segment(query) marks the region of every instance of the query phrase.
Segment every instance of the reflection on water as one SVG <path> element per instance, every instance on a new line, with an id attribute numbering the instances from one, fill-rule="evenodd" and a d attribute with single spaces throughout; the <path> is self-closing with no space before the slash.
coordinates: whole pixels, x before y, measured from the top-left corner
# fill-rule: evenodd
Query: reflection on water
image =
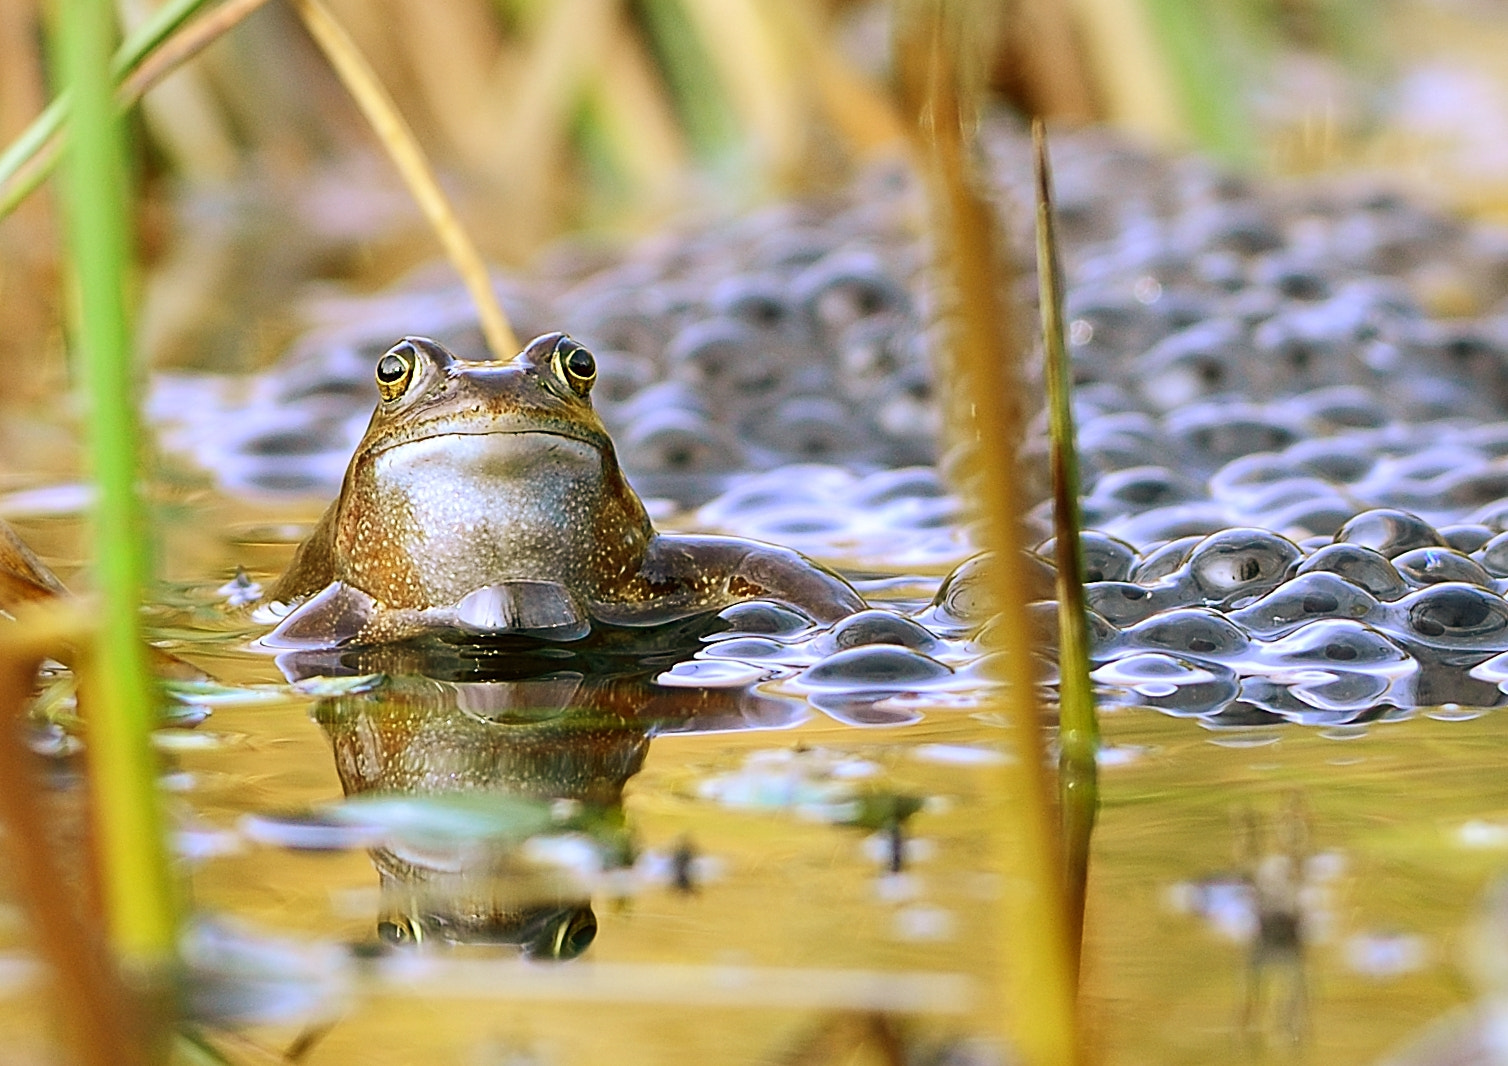
<path id="1" fill-rule="evenodd" d="M 697 647 L 697 638 L 724 624 L 715 618 L 630 641 L 620 636 L 582 648 L 515 643 L 491 646 L 438 642 L 346 651 L 284 655 L 278 662 L 290 680 L 335 676 L 383 676 L 384 682 L 320 700 L 313 714 L 329 739 L 345 796 L 413 797 L 419 803 L 436 800 L 531 801 L 569 815 L 553 828 L 588 828 L 574 843 L 590 851 L 585 860 L 607 869 L 632 865 L 632 834 L 621 807 L 624 784 L 641 769 L 651 737 L 658 733 L 783 727 L 805 716 L 799 701 L 758 694 L 749 687 L 661 687 L 653 679 Z M 568 959 L 580 955 L 596 938 L 598 924 L 588 896 L 567 877 L 544 874 L 519 858 L 517 840 L 497 840 L 484 833 L 449 835 L 389 833 L 370 853 L 382 886 L 378 935 L 391 945 L 441 943 L 515 945 L 528 957 Z M 673 884 L 690 890 L 692 863 L 683 841 L 674 864 Z"/>

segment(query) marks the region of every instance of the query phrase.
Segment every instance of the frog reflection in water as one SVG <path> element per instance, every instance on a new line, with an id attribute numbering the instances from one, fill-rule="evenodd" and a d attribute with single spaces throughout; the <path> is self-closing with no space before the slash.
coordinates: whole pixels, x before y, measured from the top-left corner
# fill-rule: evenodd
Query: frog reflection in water
<path id="1" fill-rule="evenodd" d="M 822 623 L 835 621 L 865 606 L 851 585 L 792 551 L 739 538 L 658 534 L 619 466 L 612 444 L 588 397 L 597 371 L 592 353 L 559 332 L 539 337 L 510 363 L 460 361 L 435 341 L 409 336 L 383 356 L 375 370 L 381 400 L 346 473 L 341 492 L 272 591 L 273 600 L 298 604 L 263 641 L 271 647 L 295 649 L 389 642 L 434 632 L 481 637 L 523 635 L 553 641 L 578 641 L 597 625 L 646 627 L 711 612 L 744 599 L 765 598 L 795 606 Z"/>
<path id="2" fill-rule="evenodd" d="M 651 737 L 660 733 L 786 727 L 806 716 L 802 703 L 741 689 L 689 689 L 658 686 L 652 680 L 668 663 L 684 656 L 688 632 L 679 633 L 682 648 L 653 655 L 571 650 L 547 646 L 506 651 L 451 645 L 408 645 L 285 654 L 279 661 L 289 678 L 346 673 L 386 673 L 389 681 L 374 690 L 325 699 L 314 712 L 330 741 L 345 795 L 375 793 L 434 799 L 463 796 L 575 802 L 622 842 L 628 839 L 622 808 L 623 786 L 642 766 Z M 597 920 L 581 886 L 522 861 L 516 848 L 474 840 L 461 844 L 405 838 L 371 851 L 382 884 L 378 932 L 387 942 L 404 945 L 465 944 L 515 945 L 532 958 L 573 958 L 585 950 L 596 936 Z M 610 863 L 628 859 L 607 847 L 603 858 Z"/>

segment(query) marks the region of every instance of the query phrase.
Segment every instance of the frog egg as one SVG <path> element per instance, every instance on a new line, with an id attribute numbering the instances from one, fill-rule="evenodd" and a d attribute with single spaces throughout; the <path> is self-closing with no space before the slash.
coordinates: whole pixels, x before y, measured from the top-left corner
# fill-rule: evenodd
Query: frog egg
<path id="1" fill-rule="evenodd" d="M 1465 517 L 1465 521 L 1473 523 L 1479 523 L 1497 532 L 1508 531 L 1508 499 L 1503 499 L 1483 506 Z"/>
<path id="2" fill-rule="evenodd" d="M 1258 358 L 1252 372 L 1255 387 L 1264 395 L 1301 392 L 1348 383 L 1354 376 L 1348 341 L 1334 336 L 1332 330 L 1317 328 L 1313 316 L 1301 314 L 1279 314 L 1261 323 L 1253 330 L 1252 345 Z"/>
<path id="3" fill-rule="evenodd" d="M 795 658 L 795 653 L 786 645 L 768 636 L 753 635 L 749 636 L 739 636 L 713 642 L 697 653 L 699 657 L 734 660 L 742 662 L 760 663 L 772 660 L 788 662 Z"/>
<path id="4" fill-rule="evenodd" d="M 729 627 L 727 633 L 716 634 L 710 639 L 721 640 L 730 636 L 761 635 L 776 637 L 791 637 L 809 630 L 814 623 L 807 615 L 790 607 L 769 601 L 753 600 L 735 604 L 723 610 L 717 614 Z"/>
<path id="5" fill-rule="evenodd" d="M 1277 451 L 1294 443 L 1303 434 L 1300 426 L 1270 408 L 1238 403 L 1204 403 L 1192 405 L 1170 413 L 1165 419 L 1165 431 L 1169 439 L 1186 453 L 1191 461 L 1201 466 L 1219 466 L 1237 457 L 1259 452 Z"/>
<path id="6" fill-rule="evenodd" d="M 626 469 L 654 473 L 696 474 L 736 470 L 745 464 L 743 449 L 728 433 L 693 411 L 671 407 L 643 414 L 633 420 L 621 438 L 618 450 Z"/>
<path id="7" fill-rule="evenodd" d="M 1253 524 L 1271 527 L 1292 539 L 1300 540 L 1311 537 L 1318 537 L 1329 540 L 1355 512 L 1355 505 L 1343 497 L 1331 494 L 1311 496 L 1270 510 L 1254 510 L 1249 517 Z"/>
<path id="8" fill-rule="evenodd" d="M 1328 299 L 1332 293 L 1331 281 L 1319 264 L 1300 260 L 1284 255 L 1270 255 L 1256 259 L 1251 268 L 1252 281 L 1274 290 L 1287 300 L 1312 303 Z"/>
<path id="9" fill-rule="evenodd" d="M 916 465 L 880 471 L 867 475 L 857 482 L 847 494 L 847 503 L 862 509 L 882 507 L 899 501 L 946 498 L 949 492 L 934 467 Z"/>
<path id="10" fill-rule="evenodd" d="M 1230 660 L 1239 658 L 1247 652 L 1250 642 L 1245 633 L 1223 615 L 1207 608 L 1191 607 L 1171 610 L 1148 619 L 1126 630 L 1116 647 L 1127 653 L 1143 650 L 1159 651 L 1194 659 Z"/>
<path id="11" fill-rule="evenodd" d="M 1231 323 L 1218 320 L 1192 326 L 1157 343 L 1138 360 L 1136 375 L 1143 397 L 1153 409 L 1168 411 L 1181 408 L 1199 399 L 1219 394 L 1243 391 L 1248 384 L 1239 360 L 1232 358 L 1232 354 L 1244 340 L 1241 329 Z"/>
<path id="12" fill-rule="evenodd" d="M 1367 591 L 1329 571 L 1317 570 L 1302 574 L 1282 584 L 1254 603 L 1230 613 L 1228 617 L 1252 636 L 1264 640 L 1280 637 L 1308 623 L 1327 618 L 1359 620 L 1378 617 L 1379 601 Z"/>
<path id="13" fill-rule="evenodd" d="M 1281 453 L 1283 460 L 1291 465 L 1297 472 L 1308 474 L 1331 483 L 1346 484 L 1357 482 L 1367 475 L 1376 462 L 1376 452 L 1371 442 L 1353 435 L 1342 437 L 1322 438 L 1300 441 L 1290 446 Z"/>
<path id="14" fill-rule="evenodd" d="M 1320 388 L 1294 397 L 1286 403 L 1290 411 L 1303 422 L 1321 432 L 1343 430 L 1382 428 L 1389 422 L 1389 416 L 1383 405 L 1365 389 L 1356 386 L 1339 385 L 1327 388 Z M 1288 449 L 1323 444 L 1327 438 L 1322 437 L 1314 441 L 1302 441 Z"/>
<path id="15" fill-rule="evenodd" d="M 1261 677 L 1245 678 L 1241 687 L 1241 701 L 1274 714 L 1291 723 L 1307 726 L 1334 726 L 1356 721 L 1375 709 L 1392 688 L 1390 680 L 1355 671 L 1330 672 L 1322 671 L 1303 681 L 1284 683 Z"/>
<path id="16" fill-rule="evenodd" d="M 714 286 L 707 302 L 713 314 L 741 323 L 760 335 L 772 335 L 805 339 L 807 333 L 803 319 L 789 297 L 785 283 L 776 275 L 736 275 L 722 280 Z"/>
<path id="17" fill-rule="evenodd" d="M 1299 472 L 1294 463 L 1283 454 L 1271 452 L 1258 452 L 1241 456 L 1224 464 L 1207 481 L 1208 492 L 1216 498 L 1244 504 L 1247 500 L 1273 486 L 1291 481 Z"/>
<path id="18" fill-rule="evenodd" d="M 954 673 L 950 667 L 915 650 L 892 644 L 867 644 L 837 652 L 805 670 L 797 679 L 804 685 L 816 688 L 833 688 L 851 691 L 903 691 L 919 686 L 926 686 L 949 678 Z"/>
<path id="19" fill-rule="evenodd" d="M 1394 509 L 1375 509 L 1361 513 L 1345 524 L 1335 535 L 1336 542 L 1371 548 L 1389 559 L 1415 548 L 1444 546 L 1437 531 L 1425 521 L 1414 514 Z"/>
<path id="20" fill-rule="evenodd" d="M 672 380 L 684 382 L 701 391 L 718 406 L 725 402 L 773 398 L 782 390 L 787 377 L 783 362 L 767 344 L 760 341 L 748 327 L 734 320 L 718 318 L 695 322 L 678 332 L 665 351 Z"/>
<path id="21" fill-rule="evenodd" d="M 813 650 L 822 656 L 856 647 L 882 644 L 899 646 L 926 653 L 939 651 L 944 647 L 943 642 L 918 623 L 901 615 L 880 609 L 870 609 L 850 616 L 834 625 L 830 630 L 813 640 Z"/>
<path id="22" fill-rule="evenodd" d="M 792 226 L 775 228 L 757 236 L 750 254 L 750 265 L 756 269 L 787 270 L 809 266 L 831 252 L 834 244 L 834 236 L 816 225 L 800 224 Z"/>
<path id="23" fill-rule="evenodd" d="M 1405 594 L 1410 587 L 1385 556 L 1371 548 L 1351 543 L 1335 543 L 1320 548 L 1299 564 L 1295 571 L 1296 575 L 1318 572 L 1331 572 L 1366 591 L 1380 600 L 1393 600 Z"/>
<path id="24" fill-rule="evenodd" d="M 1508 496 L 1508 464 L 1501 460 L 1471 464 L 1469 468 L 1451 471 L 1441 475 L 1433 485 L 1435 507 L 1446 506 L 1452 509 L 1475 508 L 1496 502 Z"/>
<path id="25" fill-rule="evenodd" d="M 1177 582 L 1169 581 L 1150 586 L 1121 581 L 1101 581 L 1084 584 L 1085 603 L 1118 629 L 1128 627 L 1164 611 L 1201 602 L 1199 590 L 1191 581 Z"/>
<path id="26" fill-rule="evenodd" d="M 1180 226 L 1182 234 L 1191 246 L 1206 251 L 1228 251 L 1244 257 L 1253 257 L 1283 247 L 1284 241 L 1279 225 L 1267 215 L 1270 209 L 1260 204 L 1239 202 L 1195 208 L 1187 212 Z"/>
<path id="27" fill-rule="evenodd" d="M 1417 587 L 1445 582 L 1462 582 L 1492 589 L 1492 578 L 1480 564 L 1466 555 L 1449 548 L 1426 547 L 1413 549 L 1394 558 L 1391 563 L 1410 585 Z"/>
<path id="28" fill-rule="evenodd" d="M 1508 458 L 1508 422 L 1497 421 L 1491 423 L 1470 427 L 1459 434 L 1459 442 L 1462 447 L 1469 448 L 1491 458 Z"/>
<path id="29" fill-rule="evenodd" d="M 758 443 L 790 459 L 798 461 L 828 461 L 863 458 L 875 443 L 855 423 L 855 419 L 844 405 L 828 397 L 811 395 L 786 398 L 774 409 L 755 419 L 745 427 L 749 436 Z"/>
<path id="30" fill-rule="evenodd" d="M 1311 667 L 1368 672 L 1377 676 L 1402 677 L 1413 673 L 1418 667 L 1409 654 L 1376 629 L 1354 619 L 1331 618 L 1313 621 L 1256 649 L 1255 658 L 1264 674 L 1280 678 Z"/>
<path id="31" fill-rule="evenodd" d="M 909 309 L 911 299 L 904 289 L 889 276 L 879 258 L 868 252 L 845 250 L 835 252 L 810 266 L 795 279 L 792 285 L 792 298 L 805 308 L 812 321 L 827 335 L 836 336 L 858 319 Z"/>
<path id="32" fill-rule="evenodd" d="M 1097 479 L 1092 490 L 1083 502 L 1084 510 L 1110 516 L 1131 512 L 1135 513 L 1192 499 L 1199 494 L 1196 486 L 1186 479 L 1160 466 L 1138 466 L 1107 473 Z"/>
<path id="33" fill-rule="evenodd" d="M 1132 567 L 1137 558 L 1135 549 L 1129 543 L 1095 530 L 1085 530 L 1080 535 L 1080 550 L 1085 572 L 1085 582 L 1124 581 L 1129 579 Z M 1056 538 L 1051 538 L 1039 545 L 1034 551 L 1044 559 L 1055 560 Z"/>
<path id="34" fill-rule="evenodd" d="M 1195 547 L 1205 539 L 1202 535 L 1190 535 L 1171 540 L 1144 554 L 1132 567 L 1130 579 L 1139 584 L 1148 585 L 1164 580 L 1184 566 Z"/>
<path id="35" fill-rule="evenodd" d="M 1508 533 L 1499 533 L 1490 539 L 1478 549 L 1471 554 L 1479 562 L 1489 575 L 1500 578 L 1508 578 Z"/>
<path id="36" fill-rule="evenodd" d="M 1387 631 L 1409 642 L 1446 650 L 1495 651 L 1508 650 L 1508 605 L 1501 596 L 1478 586 L 1456 583 L 1444 583 L 1427 586 L 1397 601 L 1388 613 Z"/>
<path id="37" fill-rule="evenodd" d="M 1213 534 L 1194 547 L 1187 564 L 1192 580 L 1208 602 L 1226 602 L 1236 597 L 1256 595 L 1274 588 L 1283 580 L 1291 565 L 1303 556 L 1297 546 L 1282 536 L 1261 529 L 1235 528 Z"/>
<path id="38" fill-rule="evenodd" d="M 1115 701 L 1140 706 L 1149 706 L 1173 716 L 1200 716 L 1224 706 L 1238 695 L 1240 686 L 1234 671 L 1218 663 L 1195 662 L 1173 655 L 1145 651 L 1099 666 L 1090 676 L 1099 685 L 1125 690 L 1127 696 Z"/>
<path id="39" fill-rule="evenodd" d="M 1451 549 L 1469 555 L 1477 552 L 1493 539 L 1494 533 L 1492 529 L 1485 525 L 1474 523 L 1457 523 L 1438 527 L 1437 531 Z"/>
<path id="40" fill-rule="evenodd" d="M 985 583 L 985 571 L 995 556 L 991 551 L 974 555 L 957 566 L 942 582 L 929 608 L 919 616 L 929 624 L 955 630 L 959 627 L 969 627 L 986 621 L 994 612 Z M 1018 577 L 1023 583 L 1027 600 L 1047 600 L 1055 595 L 1056 571 L 1049 561 L 1028 551 L 1022 553 Z"/>

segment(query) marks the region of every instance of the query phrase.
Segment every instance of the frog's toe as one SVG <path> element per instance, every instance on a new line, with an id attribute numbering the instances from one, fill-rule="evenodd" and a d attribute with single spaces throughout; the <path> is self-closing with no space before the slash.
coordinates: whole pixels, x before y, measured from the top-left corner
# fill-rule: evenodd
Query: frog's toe
<path id="1" fill-rule="evenodd" d="M 376 615 L 376 601 L 365 593 L 337 580 L 294 609 L 260 642 L 271 648 L 296 650 L 333 647 L 358 639 Z"/>
<path id="2" fill-rule="evenodd" d="M 549 640 L 570 641 L 586 636 L 590 629 L 589 616 L 571 591 L 559 583 L 531 580 L 516 580 L 482 587 L 466 595 L 456 604 L 456 620 L 459 627 L 469 632 L 488 635 L 523 634 Z"/>

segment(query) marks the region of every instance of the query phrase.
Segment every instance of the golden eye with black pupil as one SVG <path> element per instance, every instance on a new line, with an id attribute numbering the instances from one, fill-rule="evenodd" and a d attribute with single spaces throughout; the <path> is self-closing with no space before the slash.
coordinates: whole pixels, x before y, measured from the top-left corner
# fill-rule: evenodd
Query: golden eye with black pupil
<path id="1" fill-rule="evenodd" d="M 554 365 L 557 376 L 577 394 L 583 397 L 587 395 L 595 381 L 597 370 L 595 359 L 590 351 L 569 337 L 563 337 L 557 343 L 554 355 Z"/>
<path id="2" fill-rule="evenodd" d="M 404 393 L 411 379 L 416 364 L 413 347 L 405 342 L 386 353 L 378 363 L 376 369 L 376 380 L 380 395 L 384 401 L 393 401 Z"/>

